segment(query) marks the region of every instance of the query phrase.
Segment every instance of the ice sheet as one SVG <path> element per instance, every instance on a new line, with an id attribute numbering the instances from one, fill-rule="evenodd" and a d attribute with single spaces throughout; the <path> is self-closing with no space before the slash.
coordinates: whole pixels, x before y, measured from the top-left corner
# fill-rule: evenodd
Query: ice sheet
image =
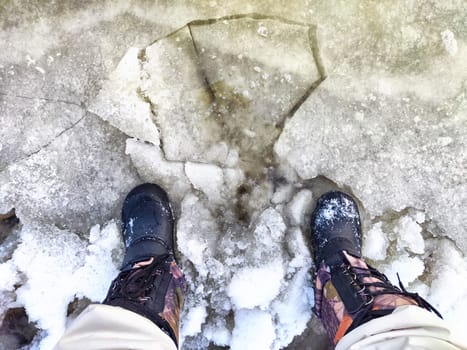
<path id="1" fill-rule="evenodd" d="M 119 235 L 115 221 L 99 229 L 92 226 L 118 217 L 122 198 L 131 187 L 143 181 L 158 182 L 168 190 L 177 216 L 178 253 L 190 287 L 182 320 L 183 349 L 205 349 L 211 344 L 245 349 L 248 345 L 271 349 L 323 347 L 316 321 L 312 319 L 311 256 L 307 238 L 309 213 L 320 192 L 323 176 L 355 195 L 363 210 L 365 235 L 364 254 L 393 279 L 399 271 L 404 283 L 429 299 L 452 324 L 462 324 L 466 312 L 465 217 L 466 183 L 466 53 L 465 8 L 457 1 L 431 2 L 429 7 L 419 2 L 325 2 L 290 1 L 256 2 L 232 1 L 219 7 L 215 2 L 100 3 L 91 1 L 84 4 L 6 3 L 0 34 L 3 55 L 0 59 L 0 213 L 5 213 L 15 206 L 23 226 L 18 228 L 20 245 L 9 244 L 16 236 L 9 236 L 2 251 L 0 309 L 22 305 L 41 329 L 31 347 L 49 349 L 64 329 L 67 309 L 75 297 L 85 304 L 87 299 L 101 300 L 123 254 L 117 248 Z M 292 339 L 303 332 L 317 341 Z M 47 310 L 39 301 L 43 292 L 49 300 Z M 221 20 L 204 20 L 225 15 L 235 15 Z M 182 27 L 194 18 L 202 20 Z"/>

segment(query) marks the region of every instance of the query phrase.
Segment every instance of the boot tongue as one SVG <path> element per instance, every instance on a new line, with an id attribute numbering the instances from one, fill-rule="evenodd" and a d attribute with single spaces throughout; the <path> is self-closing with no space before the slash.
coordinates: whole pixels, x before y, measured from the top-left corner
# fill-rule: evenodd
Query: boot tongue
<path id="1" fill-rule="evenodd" d="M 342 251 L 339 251 L 327 258 L 326 259 L 326 264 L 330 267 L 337 267 L 347 262 L 344 255 Z"/>
<path id="2" fill-rule="evenodd" d="M 338 293 L 340 298 L 344 304 L 347 312 L 351 315 L 362 309 L 365 304 L 367 303 L 367 299 L 365 295 L 360 293 L 363 291 L 363 287 L 359 283 L 355 275 L 347 269 L 348 265 L 331 266 L 331 281 Z"/>
<path id="3" fill-rule="evenodd" d="M 359 247 L 355 247 L 355 243 L 350 240 L 347 237 L 337 236 L 327 241 L 320 251 L 321 256 L 317 256 L 319 261 L 324 260 L 328 266 L 338 266 L 344 263 L 348 263 L 343 253 L 344 250 L 353 256 L 360 257 L 359 251 L 355 250 L 360 248 Z"/>

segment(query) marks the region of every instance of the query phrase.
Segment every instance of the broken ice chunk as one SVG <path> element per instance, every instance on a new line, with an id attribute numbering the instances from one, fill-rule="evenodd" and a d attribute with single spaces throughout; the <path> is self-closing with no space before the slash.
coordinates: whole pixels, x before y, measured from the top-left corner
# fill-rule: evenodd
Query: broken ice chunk
<path id="1" fill-rule="evenodd" d="M 181 204 L 181 215 L 177 224 L 177 242 L 178 248 L 185 258 L 191 261 L 196 269 L 200 276 L 204 277 L 208 275 L 208 271 L 212 275 L 216 275 L 216 270 L 211 270 L 211 266 L 207 264 L 213 262 L 209 260 L 213 254 L 212 250 L 216 243 L 219 232 L 217 222 L 205 205 L 198 197 L 192 194 L 186 195 Z"/>
<path id="2" fill-rule="evenodd" d="M 389 241 L 386 234 L 382 229 L 382 223 L 378 222 L 366 233 L 365 238 L 363 242 L 362 250 L 363 256 L 376 261 L 386 259 L 387 249 L 389 245 Z"/>
<path id="3" fill-rule="evenodd" d="M 198 63 L 197 52 L 195 48 L 189 28 L 186 27 L 169 36 L 157 41 L 145 49 L 146 57 L 143 70 L 149 78 L 143 81 L 140 88 L 157 109 L 156 119 L 164 142 L 164 151 L 166 159 L 174 161 L 223 161 L 220 159 L 210 159 L 207 152 L 211 146 L 219 141 L 221 132 L 215 118 L 208 118 L 212 100 L 211 91 L 207 85 L 201 68 Z"/>
<path id="4" fill-rule="evenodd" d="M 405 216 L 400 218 L 394 230 L 398 238 L 397 242 L 398 242 L 397 246 L 399 250 L 406 248 L 410 251 L 417 254 L 423 254 L 425 250 L 425 244 L 421 233 L 422 229 L 420 225 L 410 216 Z"/>
<path id="5" fill-rule="evenodd" d="M 205 193 L 208 198 L 212 201 L 217 203 L 221 202 L 222 198 L 222 189 L 224 182 L 222 169 L 220 167 L 210 164 L 203 164 L 199 163 L 187 162 L 185 165 L 185 172 L 188 178 L 195 188 Z"/>
<path id="6" fill-rule="evenodd" d="M 292 200 L 287 207 L 287 212 L 292 224 L 297 225 L 303 224 L 304 221 L 307 214 L 309 214 L 311 208 L 312 194 L 310 190 L 305 189 L 296 194 Z"/>
<path id="7" fill-rule="evenodd" d="M 274 194 L 271 200 L 272 203 L 277 204 L 285 202 L 289 200 L 292 195 L 293 191 L 293 186 L 290 184 L 286 184 L 282 185 L 279 185 Z"/>
<path id="8" fill-rule="evenodd" d="M 142 76 L 141 63 L 138 57 L 139 53 L 139 49 L 135 48 L 131 48 L 122 59 L 115 70 L 104 84 L 102 89 L 96 98 L 91 103 L 89 110 L 96 114 L 116 127 L 129 136 L 133 137 L 159 145 L 159 132 L 152 119 L 151 106 L 142 94 L 139 86 Z"/>
<path id="9" fill-rule="evenodd" d="M 283 238 L 285 232 L 286 226 L 280 213 L 272 208 L 268 208 L 261 213 L 261 214 L 256 225 L 254 233 L 258 243 L 268 246 L 272 246 L 278 242 Z"/>
<path id="10" fill-rule="evenodd" d="M 173 162 L 165 160 L 163 153 L 159 146 L 141 142 L 135 139 L 127 139 L 125 153 L 130 156 L 133 164 L 136 168 L 140 176 L 144 181 L 156 183 L 160 184 L 169 194 L 172 201 L 181 201 L 186 192 L 190 190 L 190 184 L 184 172 L 184 166 L 182 162 Z"/>

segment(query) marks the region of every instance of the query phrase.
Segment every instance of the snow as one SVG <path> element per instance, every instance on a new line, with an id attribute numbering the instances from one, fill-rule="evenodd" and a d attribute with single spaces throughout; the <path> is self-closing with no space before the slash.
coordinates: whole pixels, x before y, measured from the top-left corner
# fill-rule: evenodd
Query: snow
<path id="1" fill-rule="evenodd" d="M 256 268 L 246 268 L 242 269 L 233 275 L 230 283 L 227 287 L 227 294 L 231 299 L 234 306 L 239 309 L 245 308 L 250 309 L 256 307 L 263 308 L 267 308 L 273 299 L 278 295 L 281 286 L 281 282 L 284 276 L 283 265 L 279 262 Z"/>
<path id="2" fill-rule="evenodd" d="M 0 292 L 10 291 L 14 291 L 14 286 L 18 281 L 19 283 L 19 276 L 17 275 L 17 271 L 14 265 L 10 259 L 7 263 L 0 264 Z"/>
<path id="3" fill-rule="evenodd" d="M 328 222 L 332 223 L 336 218 L 346 217 L 350 219 L 355 219 L 358 217 L 358 213 L 356 212 L 354 204 L 346 197 L 342 197 L 342 200 L 334 198 L 325 202 L 316 219 L 317 224 L 320 225 L 320 222 Z"/>
<path id="4" fill-rule="evenodd" d="M 1 26 L 0 95 L 0 214 L 15 208 L 22 224 L 6 237 L 0 230 L 0 313 L 11 307 L 23 307 L 40 330 L 30 348 L 50 349 L 79 311 L 66 317 L 70 302 L 102 301 L 122 259 L 118 217 L 124 195 L 140 182 L 157 182 L 168 191 L 177 219 L 177 255 L 190 284 L 181 324 L 182 349 L 205 349 L 216 345 L 236 349 L 302 348 L 293 337 L 308 331 L 312 314 L 312 258 L 309 245 L 309 216 L 316 199 L 327 190 L 341 189 L 354 194 L 362 211 L 363 254 L 396 284 L 398 271 L 408 290 L 416 290 L 433 304 L 452 325 L 462 325 L 467 309 L 467 237 L 466 127 L 467 104 L 464 85 L 467 78 L 465 12 L 459 2 L 444 2 L 422 7 L 419 0 L 396 5 L 377 1 L 349 7 L 348 3 L 299 1 L 284 5 L 280 2 L 231 2 L 220 7 L 213 2 L 135 4 L 87 2 L 78 8 L 44 3 L 38 9 L 5 3 L 8 18 Z M 319 341 L 305 347 L 317 349 Z M 203 21 L 228 15 L 223 20 Z"/>
<path id="5" fill-rule="evenodd" d="M 409 216 L 405 216 L 400 218 L 395 229 L 395 234 L 399 237 L 398 244 L 398 249 L 401 250 L 406 249 L 411 252 L 418 254 L 423 254 L 425 249 L 424 241 L 422 235 L 422 227 L 413 219 Z"/>
<path id="6" fill-rule="evenodd" d="M 232 336 L 232 340 L 230 346 L 232 350 L 237 350 L 244 349 L 248 350 L 259 349 L 269 349 L 272 347 L 275 336 L 273 323 L 270 315 L 264 311 L 258 310 L 239 310 L 235 316 L 235 327 Z"/>
<path id="7" fill-rule="evenodd" d="M 207 314 L 205 306 L 198 306 L 189 310 L 185 320 L 183 324 L 183 329 L 182 331 L 185 336 L 193 336 L 201 332 L 201 326 L 205 321 Z"/>
<path id="8" fill-rule="evenodd" d="M 277 204 L 286 202 L 290 200 L 291 195 L 292 195 L 294 190 L 292 185 L 290 184 L 286 184 L 278 187 L 275 192 L 273 197 L 271 198 L 272 203 Z"/>
<path id="9" fill-rule="evenodd" d="M 174 162 L 166 161 L 160 146 L 148 144 L 135 139 L 127 139 L 126 144 L 125 153 L 130 156 L 133 164 L 137 167 L 140 178 L 145 182 L 156 183 L 163 187 L 170 194 L 170 198 L 175 201 L 180 201 L 190 188 L 190 183 L 183 170 L 185 165 L 181 162 Z"/>
<path id="10" fill-rule="evenodd" d="M 423 274 L 425 267 L 423 261 L 420 257 L 410 257 L 407 255 L 401 255 L 389 265 L 380 267 L 383 273 L 387 275 L 390 280 L 395 284 L 398 285 L 397 272 L 401 279 L 401 281 L 407 284 L 408 283 L 414 282 L 417 278 Z"/>
<path id="11" fill-rule="evenodd" d="M 197 196 L 190 194 L 185 197 L 181 204 L 182 215 L 177 224 L 178 249 L 182 252 L 187 259 L 192 262 L 201 276 L 207 276 L 209 272 L 209 264 L 218 230 L 219 230 L 215 220 L 209 210 Z"/>
<path id="12" fill-rule="evenodd" d="M 21 231 L 21 243 L 15 251 L 11 260 L 6 263 L 0 265 L 0 271 L 15 269 L 19 273 L 24 275 L 27 282 L 15 291 L 16 295 L 16 303 L 25 307 L 30 320 L 37 323 L 38 327 L 47 332 L 45 337 L 40 341 L 39 349 L 48 349 L 53 347 L 65 329 L 67 323 L 66 314 L 69 304 L 76 297 L 85 297 L 95 302 L 99 302 L 104 299 L 111 281 L 117 274 L 118 268 L 112 259 L 112 252 L 121 249 L 121 243 L 117 226 L 113 221 L 103 227 L 95 226 L 91 229 L 89 242 L 82 240 L 75 234 L 52 227 L 41 230 L 25 226 Z"/>
<path id="13" fill-rule="evenodd" d="M 219 345 L 220 346 L 226 346 L 230 344 L 231 342 L 231 334 L 229 330 L 223 326 L 218 327 L 214 326 L 207 326 L 204 330 L 204 334 L 206 338 L 210 340 L 214 343 Z"/>
<path id="14" fill-rule="evenodd" d="M 365 258 L 368 258 L 376 261 L 385 259 L 387 255 L 387 250 L 389 246 L 389 241 L 386 234 L 382 229 L 382 222 L 376 224 L 367 232 L 364 235 L 362 247 L 362 253 Z"/>
<path id="15" fill-rule="evenodd" d="M 429 245 L 435 245 L 433 258 L 438 262 L 433 272 L 434 280 L 432 281 L 430 290 L 427 297 L 434 305 L 445 312 L 445 317 L 452 327 L 462 333 L 464 324 L 463 322 L 467 308 L 464 301 L 467 296 L 467 259 L 454 247 L 452 242 L 444 241 L 440 244 L 432 240 Z"/>
<path id="16" fill-rule="evenodd" d="M 312 192 L 308 190 L 303 190 L 298 192 L 287 207 L 289 216 L 291 219 L 292 225 L 298 225 L 303 224 L 306 217 L 310 215 L 311 204 L 312 198 Z"/>

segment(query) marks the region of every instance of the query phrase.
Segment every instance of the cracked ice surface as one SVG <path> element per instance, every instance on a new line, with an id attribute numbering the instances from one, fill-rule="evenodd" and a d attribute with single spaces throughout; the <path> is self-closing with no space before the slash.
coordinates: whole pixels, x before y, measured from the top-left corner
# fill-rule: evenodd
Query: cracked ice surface
<path id="1" fill-rule="evenodd" d="M 300 108 L 288 123 L 274 149 L 278 156 L 293 167 L 303 179 L 313 178 L 320 174 L 332 179 L 341 184 L 350 186 L 371 216 L 377 216 L 390 209 L 399 211 L 407 207 L 414 207 L 425 211 L 438 228 L 435 233 L 451 237 L 463 252 L 467 253 L 467 238 L 464 231 L 467 226 L 467 215 L 463 205 L 467 200 L 467 102 L 463 91 L 440 101 L 440 97 L 418 95 L 412 78 L 398 77 L 386 77 L 364 82 L 357 77 L 331 75 Z M 467 79 L 466 73 L 451 79 Z"/>
<path id="2" fill-rule="evenodd" d="M 139 181 L 134 170 L 128 167 L 128 159 L 124 158 L 122 134 L 94 115 L 88 114 L 83 116 L 75 126 L 54 139 L 45 147 L 27 157 L 6 167 L 0 174 L 0 210 L 5 213 L 9 208 L 16 207 L 17 215 L 26 223 L 35 224 L 44 223 L 72 229 L 84 235 L 92 224 L 106 221 L 115 215 L 112 203 Z M 109 199 L 109 204 L 102 203 L 102 197 Z"/>
<path id="3" fill-rule="evenodd" d="M 76 7 L 5 3 L 8 15 L 0 34 L 6 48 L 0 58 L 0 214 L 14 207 L 23 225 L 8 236 L 0 246 L 0 316 L 8 307 L 25 305 L 29 318 L 41 328 L 31 348 L 49 349 L 65 327 L 68 305 L 74 298 L 101 301 L 121 259 L 118 226 L 113 222 L 126 191 L 141 181 L 158 182 L 168 190 L 178 218 L 177 247 L 191 287 L 182 319 L 183 349 L 203 349 L 213 345 L 237 348 L 284 348 L 294 336 L 306 331 L 287 347 L 293 349 L 326 348 L 320 329 L 311 314 L 310 252 L 305 239 L 312 204 L 324 189 L 338 187 L 316 176 L 325 176 L 358 196 L 365 221 L 364 253 L 392 279 L 398 270 L 404 282 L 427 298 L 452 322 L 462 324 L 467 310 L 467 276 L 464 203 L 466 198 L 465 149 L 466 124 L 465 3 L 454 1 L 419 3 L 314 1 L 232 2 L 221 7 L 212 2 L 195 1 L 188 4 L 174 1 L 169 5 L 120 2 L 81 5 Z M 184 26 L 188 21 L 251 12 L 287 17 L 287 21 L 260 15 L 230 17 L 219 21 L 196 21 Z M 72 320 L 80 309 L 70 306 Z M 46 295 L 48 303 L 41 302 L 39 295 Z M 323 83 L 323 66 L 329 74 Z M 317 23 L 316 27 L 294 22 Z"/>
<path id="4" fill-rule="evenodd" d="M 310 316 L 310 282 L 309 278 L 310 258 L 301 236 L 305 208 L 312 198 L 303 193 L 289 208 L 280 204 L 273 208 L 268 202 L 273 190 L 270 183 L 254 184 L 267 174 L 267 164 L 271 163 L 272 148 L 285 118 L 321 78 L 313 49 L 314 42 L 308 26 L 265 19 L 245 17 L 220 21 L 191 24 L 139 52 L 130 49 L 122 62 L 139 60 L 140 72 L 135 89 L 139 95 L 141 104 L 148 103 L 153 114 L 153 121 L 161 130 L 160 141 L 150 144 L 135 140 L 128 140 L 126 149 L 143 180 L 164 183 L 172 198 L 181 199 L 177 229 L 178 246 L 191 289 L 187 302 L 186 321 L 182 326 L 186 348 L 205 348 L 209 343 L 245 349 L 244 337 L 250 337 L 251 343 L 264 347 L 280 348 L 286 345 L 305 328 Z M 140 115 L 110 114 L 105 106 L 112 95 L 119 105 L 127 103 L 111 90 L 120 91 L 121 84 L 134 84 L 116 76 L 92 104 L 93 111 L 100 110 L 106 120 L 131 135 L 126 120 L 143 119 Z M 260 322 L 268 331 L 268 337 L 261 339 L 249 333 L 246 324 Z M 292 215 L 294 224 L 288 227 L 285 223 L 287 215 Z M 291 314 L 301 317 L 288 316 L 286 311 L 293 304 Z M 276 59 L 278 52 L 286 56 L 285 60 Z M 274 88 L 277 92 L 271 95 L 263 93 Z M 235 41 L 237 34 L 245 40 Z M 141 137 L 150 142 L 149 134 Z M 286 36 L 292 44 L 283 43 Z M 224 42 L 232 43 L 225 50 Z M 254 288 L 258 282 L 263 288 Z"/>

